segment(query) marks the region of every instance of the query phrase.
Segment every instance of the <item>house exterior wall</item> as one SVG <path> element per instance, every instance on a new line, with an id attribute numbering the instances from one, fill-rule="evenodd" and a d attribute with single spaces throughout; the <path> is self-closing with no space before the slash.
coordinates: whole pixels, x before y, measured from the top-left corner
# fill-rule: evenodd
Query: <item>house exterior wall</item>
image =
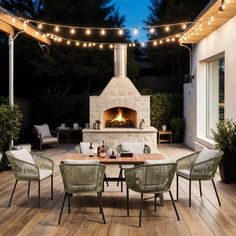
<path id="1" fill-rule="evenodd" d="M 192 58 L 192 71 L 194 75 L 194 79 L 192 83 L 186 84 L 184 86 L 184 116 L 186 121 L 185 144 L 190 147 L 196 150 L 200 150 L 202 145 L 205 146 L 212 147 L 213 143 L 212 139 L 206 137 L 206 114 L 207 110 L 206 83 L 207 76 L 206 75 L 206 61 L 214 58 L 220 55 L 224 55 L 225 59 L 225 118 L 236 120 L 236 45 L 236 15 L 219 28 L 206 37 L 197 44 L 193 45 Z"/>

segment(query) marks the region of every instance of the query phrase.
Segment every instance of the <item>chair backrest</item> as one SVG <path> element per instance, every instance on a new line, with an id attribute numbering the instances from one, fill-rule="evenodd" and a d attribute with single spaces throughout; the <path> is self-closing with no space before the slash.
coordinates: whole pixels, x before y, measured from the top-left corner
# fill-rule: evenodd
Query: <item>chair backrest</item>
<path id="1" fill-rule="evenodd" d="M 191 175 L 195 177 L 195 178 L 204 179 L 210 179 L 214 178 L 218 166 L 221 159 L 223 155 L 223 151 L 219 150 L 208 150 L 206 151 L 202 152 L 206 154 L 206 156 L 200 156 L 201 153 L 199 154 L 197 159 L 192 167 Z"/>
<path id="2" fill-rule="evenodd" d="M 34 125 L 34 129 L 36 133 L 36 134 L 40 134 L 41 136 L 41 138 L 53 137 L 52 136 L 50 132 L 50 130 L 48 124 L 44 123 L 46 124 L 40 125 Z"/>
<path id="3" fill-rule="evenodd" d="M 151 153 L 151 148 L 147 145 L 141 142 L 122 142 L 121 144 L 117 146 L 117 153 L 126 152 L 130 152 L 134 154 Z"/>
<path id="4" fill-rule="evenodd" d="M 175 173 L 176 172 L 177 164 L 175 163 L 167 163 L 163 164 L 143 165 L 136 167 L 132 168 L 125 171 L 125 175 L 127 186 L 131 189 L 138 192 L 147 192 L 145 193 L 152 192 L 164 192 L 169 190 Z"/>
<path id="5" fill-rule="evenodd" d="M 24 149 L 17 150 L 13 150 L 5 152 L 10 163 L 14 174 L 17 179 L 21 176 L 21 178 L 23 174 L 26 178 L 29 173 L 27 172 L 28 168 L 29 168 L 29 164 L 32 164 L 36 165 L 34 160 L 32 156 L 29 151 L 23 148 Z M 28 164 L 26 163 L 30 163 Z"/>
<path id="6" fill-rule="evenodd" d="M 86 192 L 93 191 L 98 192 L 102 190 L 103 186 L 103 180 L 106 167 L 105 165 L 97 164 L 60 164 L 60 169 L 63 181 L 64 187 L 65 192 L 73 193 L 80 192 Z"/>

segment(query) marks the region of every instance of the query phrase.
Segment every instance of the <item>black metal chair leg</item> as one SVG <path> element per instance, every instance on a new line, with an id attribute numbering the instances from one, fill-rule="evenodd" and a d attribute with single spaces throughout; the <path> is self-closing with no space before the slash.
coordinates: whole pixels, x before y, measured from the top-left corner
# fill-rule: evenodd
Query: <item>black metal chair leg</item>
<path id="1" fill-rule="evenodd" d="M 156 213 L 157 206 L 156 208 L 157 202 L 157 194 L 155 192 L 154 197 L 154 205 L 155 211 Z"/>
<path id="2" fill-rule="evenodd" d="M 143 193 L 141 193 L 140 207 L 139 216 L 139 227 L 141 227 L 141 221 L 142 215 L 143 201 Z"/>
<path id="3" fill-rule="evenodd" d="M 28 183 L 28 190 L 27 197 L 29 197 L 30 193 L 30 180 Z"/>
<path id="4" fill-rule="evenodd" d="M 105 218 L 103 210 L 101 196 L 101 192 L 98 192 L 97 195 L 98 195 L 98 199 L 101 211 L 103 222 L 105 225 L 106 223 Z"/>
<path id="5" fill-rule="evenodd" d="M 38 181 L 38 205 L 40 209 L 40 181 Z"/>
<path id="6" fill-rule="evenodd" d="M 105 173 L 104 176 L 107 187 L 109 187 L 109 184 L 107 180 L 106 179 L 107 177 Z"/>
<path id="7" fill-rule="evenodd" d="M 179 198 L 179 177 L 177 173 L 176 178 L 176 200 L 180 199 Z"/>
<path id="8" fill-rule="evenodd" d="M 70 214 L 70 193 L 67 194 L 68 202 L 68 214 Z"/>
<path id="9" fill-rule="evenodd" d="M 51 175 L 51 200 L 53 200 L 53 175 Z"/>
<path id="10" fill-rule="evenodd" d="M 120 169 L 120 170 L 117 183 L 117 188 L 119 185 L 119 184 L 121 176 L 122 169 Z"/>
<path id="11" fill-rule="evenodd" d="M 202 198 L 202 193 L 201 180 L 199 180 L 199 183 L 200 195 Z"/>
<path id="12" fill-rule="evenodd" d="M 175 211 L 178 221 L 180 220 L 176 206 L 174 202 L 173 197 L 171 191 L 169 191 L 169 192 L 173 206 L 174 206 Z"/>
<path id="13" fill-rule="evenodd" d="M 220 207 L 221 205 L 221 204 L 218 194 L 215 184 L 213 178 L 212 181 L 214 188 L 217 198 L 219 205 Z"/>
<path id="14" fill-rule="evenodd" d="M 191 207 L 191 180 L 189 180 L 189 207 Z"/>
<path id="15" fill-rule="evenodd" d="M 120 178 L 121 184 L 121 192 L 123 192 L 123 172 L 121 168 L 121 180 Z"/>
<path id="16" fill-rule="evenodd" d="M 18 180 L 16 180 L 14 185 L 12 193 L 10 199 L 8 206 L 9 207 L 10 207 L 12 200 L 15 190 L 16 186 L 18 182 Z"/>
<path id="17" fill-rule="evenodd" d="M 127 216 L 129 216 L 129 207 L 130 209 L 129 204 L 129 188 L 127 186 L 127 200 L 126 198 L 127 202 Z"/>
<path id="18" fill-rule="evenodd" d="M 61 209 L 59 218 L 58 223 L 59 226 L 60 224 L 61 218 L 63 211 L 64 206 L 67 195 L 67 192 L 66 194 L 65 192 L 64 197 Z"/>

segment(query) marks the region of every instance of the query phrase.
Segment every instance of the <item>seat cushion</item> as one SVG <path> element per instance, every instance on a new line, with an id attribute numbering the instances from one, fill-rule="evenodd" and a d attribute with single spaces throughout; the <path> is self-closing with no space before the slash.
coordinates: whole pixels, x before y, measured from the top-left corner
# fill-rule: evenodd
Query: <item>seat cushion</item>
<path id="1" fill-rule="evenodd" d="M 45 137 L 42 139 L 42 143 L 46 143 L 44 144 L 49 143 L 56 143 L 58 141 L 57 137 Z"/>
<path id="2" fill-rule="evenodd" d="M 80 152 L 83 154 L 88 154 L 90 153 L 89 146 L 90 146 L 90 142 L 80 142 Z M 97 153 L 97 149 L 99 145 L 98 143 L 92 143 L 93 149 L 95 154 L 96 151 Z"/>
<path id="3" fill-rule="evenodd" d="M 41 138 L 51 137 L 51 135 L 48 124 L 45 124 L 41 125 L 34 125 L 35 131 L 36 129 L 37 134 L 41 134 Z"/>
<path id="4" fill-rule="evenodd" d="M 176 159 L 165 159 L 161 160 L 146 160 L 144 164 L 152 165 L 157 164 L 167 164 L 176 163 Z"/>
<path id="5" fill-rule="evenodd" d="M 99 164 L 99 161 L 97 160 L 64 160 L 64 164 Z"/>
<path id="6" fill-rule="evenodd" d="M 125 170 L 135 167 L 135 165 L 130 165 L 126 164 L 128 165 L 124 164 L 121 164 L 119 165 L 120 169 Z"/>
<path id="7" fill-rule="evenodd" d="M 34 159 L 33 158 L 29 151 L 28 151 L 24 148 L 23 148 L 19 150 L 13 150 L 9 152 L 15 157 L 13 158 L 15 158 L 35 165 Z"/>
<path id="8" fill-rule="evenodd" d="M 205 161 L 206 161 L 215 157 L 219 154 L 219 151 L 217 150 L 212 150 L 205 148 L 199 153 L 199 154 L 197 159 L 195 163 L 199 163 Z"/>
<path id="9" fill-rule="evenodd" d="M 186 169 L 182 169 L 184 170 L 178 170 L 177 173 L 178 175 L 188 179 L 190 178 L 190 170 Z"/>
<path id="10" fill-rule="evenodd" d="M 41 170 L 39 170 L 40 180 L 42 180 L 52 175 L 53 174 L 52 170 L 39 169 Z"/>
<path id="11" fill-rule="evenodd" d="M 144 153 L 144 148 L 145 144 L 141 142 L 122 142 L 121 145 L 121 151 L 124 152 L 130 152 L 134 154 L 140 154 Z"/>

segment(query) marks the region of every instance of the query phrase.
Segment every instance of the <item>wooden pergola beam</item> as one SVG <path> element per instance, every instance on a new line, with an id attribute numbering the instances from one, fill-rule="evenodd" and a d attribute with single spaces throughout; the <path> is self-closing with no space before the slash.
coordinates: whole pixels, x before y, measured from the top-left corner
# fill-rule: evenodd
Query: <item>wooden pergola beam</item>
<path id="1" fill-rule="evenodd" d="M 43 33 L 42 33 L 36 28 L 31 25 L 27 24 L 25 26 L 23 21 L 18 19 L 13 16 L 7 14 L 1 11 L 0 12 L 0 21 L 14 28 L 19 31 L 24 31 L 25 34 L 28 35 L 38 41 L 45 44 L 50 45 L 51 45 L 51 41 L 46 37 L 45 37 Z M 14 18 L 14 20 L 12 19 Z"/>
<path id="2" fill-rule="evenodd" d="M 0 31 L 1 31 L 10 35 L 14 35 L 14 28 L 8 24 L 7 24 L 4 22 L 0 20 Z"/>

